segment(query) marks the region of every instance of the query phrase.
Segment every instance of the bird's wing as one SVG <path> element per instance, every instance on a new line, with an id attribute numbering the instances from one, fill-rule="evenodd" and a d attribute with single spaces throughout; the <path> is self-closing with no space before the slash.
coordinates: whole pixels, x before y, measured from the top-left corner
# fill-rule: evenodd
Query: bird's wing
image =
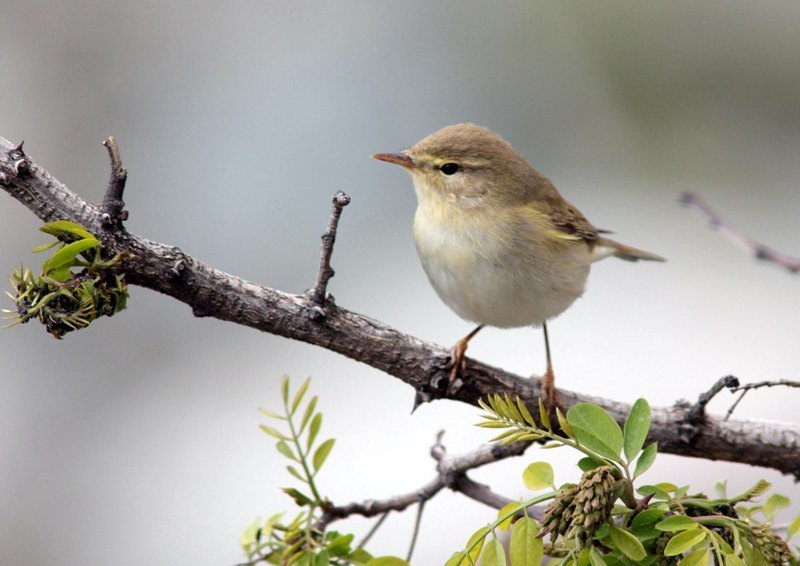
<path id="1" fill-rule="evenodd" d="M 567 239 L 595 241 L 598 238 L 599 230 L 587 220 L 583 214 L 574 206 L 560 197 L 557 200 L 553 199 L 549 202 L 551 215 L 551 220 L 557 232 L 561 234 Z"/>

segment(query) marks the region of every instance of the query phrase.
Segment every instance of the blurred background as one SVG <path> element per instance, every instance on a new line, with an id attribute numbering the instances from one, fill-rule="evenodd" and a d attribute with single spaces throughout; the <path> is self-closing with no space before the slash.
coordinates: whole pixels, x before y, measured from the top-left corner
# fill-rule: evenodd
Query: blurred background
<path id="1" fill-rule="evenodd" d="M 416 197 L 403 171 L 369 159 L 371 152 L 399 150 L 446 124 L 472 120 L 500 132 L 597 225 L 614 230 L 622 241 L 669 257 L 663 266 L 609 261 L 594 266 L 586 295 L 550 326 L 559 386 L 628 402 L 645 395 L 654 406 L 692 399 L 726 373 L 746 381 L 798 378 L 798 277 L 752 260 L 715 233 L 695 213 L 676 204 L 681 191 L 696 190 L 743 231 L 780 250 L 800 254 L 797 224 L 800 207 L 800 4 L 791 1 L 561 2 L 382 2 L 56 2 L 4 0 L 0 22 L 0 136 L 25 143 L 27 153 L 87 200 L 100 201 L 109 172 L 103 138 L 116 135 L 129 176 L 126 194 L 130 231 L 178 247 L 220 269 L 295 294 L 312 286 L 332 192 L 341 188 L 353 197 L 340 225 L 330 289 L 340 305 L 448 347 L 471 328 L 439 302 L 419 266 L 410 235 Z M 473 408 L 449 402 L 429 403 L 410 416 L 414 391 L 401 382 L 330 352 L 212 319 L 196 319 L 181 302 L 133 287 L 128 310 L 56 342 L 36 323 L 0 332 L 0 558 L 2 564 L 232 564 L 241 560 L 238 537 L 250 521 L 293 506 L 277 487 L 293 484 L 271 438 L 260 432 L 258 407 L 277 408 L 280 375 L 291 375 L 296 386 L 309 374 L 325 415 L 323 434 L 339 439 L 320 479 L 320 489 L 338 504 L 415 490 L 435 475 L 428 450 L 440 428 L 450 452 L 463 452 L 488 439 Z M 448 492 L 427 505 L 414 564 L 440 564 L 495 512 Z M 644 480 L 684 482 L 707 492 L 723 477 L 735 492 L 764 477 L 797 500 L 794 482 L 770 470 L 663 455 Z M 541 330 L 484 331 L 469 348 L 472 356 L 524 375 L 544 370 Z M 0 267 L 8 274 L 17 263 L 40 264 L 28 251 L 46 240 L 35 217 L 5 193 L 0 196 Z M 520 476 L 527 461 L 554 459 L 558 483 L 575 480 L 574 453 L 531 450 L 524 456 L 471 474 L 509 497 L 525 495 Z M 764 390 L 747 396 L 736 416 L 796 421 L 798 397 L 794 390 Z M 406 554 L 414 513 L 393 514 L 369 546 L 374 553 Z M 371 523 L 356 519 L 336 527 L 362 534 Z M 711 407 L 723 413 L 734 399 L 723 392 Z"/>

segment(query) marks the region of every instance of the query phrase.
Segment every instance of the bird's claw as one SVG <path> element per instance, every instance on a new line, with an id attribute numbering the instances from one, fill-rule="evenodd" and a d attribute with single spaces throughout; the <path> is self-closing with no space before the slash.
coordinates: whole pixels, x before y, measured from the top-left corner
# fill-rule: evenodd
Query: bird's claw
<path id="1" fill-rule="evenodd" d="M 467 349 L 467 340 L 461 340 L 454 345 L 452 351 L 449 366 L 448 382 L 447 389 L 447 394 L 451 395 L 458 391 L 463 383 L 462 378 L 466 373 L 467 366 L 465 353 Z"/>
<path id="2" fill-rule="evenodd" d="M 548 365 L 548 367 L 542 379 L 542 400 L 549 415 L 555 414 L 556 409 L 560 407 L 560 399 L 554 384 L 554 373 L 552 367 Z"/>

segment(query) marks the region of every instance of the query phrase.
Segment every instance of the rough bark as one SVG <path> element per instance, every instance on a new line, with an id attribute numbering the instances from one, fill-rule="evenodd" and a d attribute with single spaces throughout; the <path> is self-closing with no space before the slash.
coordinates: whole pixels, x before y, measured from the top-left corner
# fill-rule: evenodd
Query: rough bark
<path id="1" fill-rule="evenodd" d="M 446 385 L 449 350 L 400 332 L 380 322 L 342 308 L 328 301 L 321 305 L 309 297 L 289 294 L 229 275 L 182 252 L 179 248 L 148 240 L 127 231 L 120 221 L 110 221 L 104 207 L 86 202 L 23 154 L 22 149 L 0 137 L 0 186 L 44 222 L 65 219 L 79 223 L 98 236 L 107 254 L 122 254 L 127 281 L 168 295 L 190 306 L 195 315 L 212 317 L 326 348 L 376 368 L 404 381 L 413 387 L 422 401 L 447 398 L 473 404 L 490 393 L 503 392 L 520 397 L 534 408 L 542 391 L 540 380 L 521 377 L 470 359 L 467 373 L 460 388 L 448 393 Z M 763 466 L 800 477 L 800 425 L 749 420 L 724 420 L 693 409 L 694 405 L 654 408 L 650 440 L 658 442 L 660 452 Z M 562 405 L 566 409 L 578 402 L 593 402 L 607 409 L 619 423 L 623 422 L 630 408 L 627 404 L 559 389 Z M 492 460 L 491 449 L 487 447 L 487 457 Z M 121 201 L 121 191 L 113 197 Z"/>

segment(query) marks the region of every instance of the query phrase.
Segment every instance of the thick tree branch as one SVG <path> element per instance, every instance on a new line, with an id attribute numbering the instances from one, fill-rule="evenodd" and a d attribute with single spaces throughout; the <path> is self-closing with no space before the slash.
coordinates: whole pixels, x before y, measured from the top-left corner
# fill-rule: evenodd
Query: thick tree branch
<path id="1" fill-rule="evenodd" d="M 120 225 L 103 230 L 103 209 L 83 200 L 24 155 L 15 145 L 0 137 L 0 186 L 45 222 L 61 219 L 77 222 L 99 236 L 107 255 L 121 254 L 127 282 L 161 292 L 189 305 L 197 316 L 210 316 L 323 347 L 372 366 L 406 382 L 428 399 L 449 398 L 472 404 L 489 394 L 498 392 L 520 397 L 534 408 L 542 391 L 540 380 L 520 377 L 470 359 L 462 388 L 450 393 L 446 392 L 448 350 L 402 333 L 380 322 L 328 303 L 323 318 L 313 315 L 314 301 L 305 296 L 288 294 L 229 275 L 185 254 L 176 247 L 154 242 L 128 232 Z M 684 422 L 690 407 L 654 408 L 650 439 L 658 442 L 660 452 L 745 463 L 772 468 L 800 476 L 800 426 L 749 420 L 725 420 L 709 416 L 694 427 L 694 433 L 688 436 L 675 422 Z M 606 408 L 618 422 L 623 422 L 631 406 L 626 404 L 560 389 L 560 397 L 565 409 L 581 401 L 593 402 Z"/>

